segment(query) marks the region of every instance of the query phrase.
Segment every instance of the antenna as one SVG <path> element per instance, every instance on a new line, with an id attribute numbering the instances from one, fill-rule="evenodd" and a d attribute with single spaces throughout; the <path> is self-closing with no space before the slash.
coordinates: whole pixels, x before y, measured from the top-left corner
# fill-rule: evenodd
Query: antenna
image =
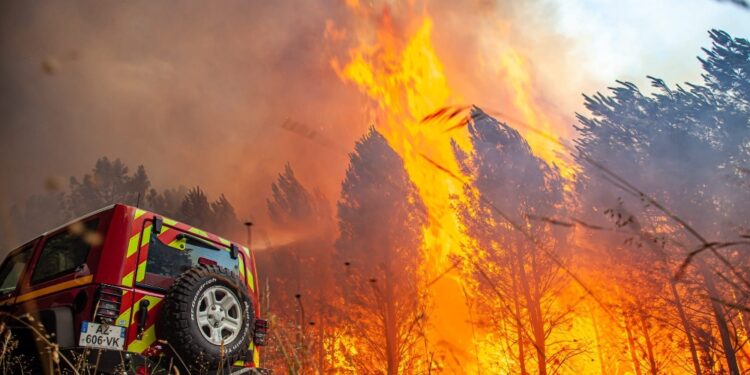
<path id="1" fill-rule="evenodd" d="M 137 208 L 139 208 L 141 196 L 141 192 L 138 192 L 137 196 L 136 207 Z"/>

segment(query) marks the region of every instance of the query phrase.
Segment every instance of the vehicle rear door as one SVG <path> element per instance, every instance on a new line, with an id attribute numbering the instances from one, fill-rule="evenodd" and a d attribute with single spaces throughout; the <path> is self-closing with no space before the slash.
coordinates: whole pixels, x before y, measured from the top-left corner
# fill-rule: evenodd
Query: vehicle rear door
<path id="1" fill-rule="evenodd" d="M 164 218 L 156 216 L 144 223 L 147 230 L 143 230 L 141 244 L 148 244 L 139 248 L 134 283 L 134 301 L 132 305 L 131 323 L 128 332 L 128 352 L 144 353 L 157 342 L 156 327 L 166 293 L 177 277 L 184 272 L 201 264 L 217 264 L 240 274 L 240 262 L 244 263 L 241 254 L 236 258 L 231 258 L 229 243 L 198 229 Z"/>

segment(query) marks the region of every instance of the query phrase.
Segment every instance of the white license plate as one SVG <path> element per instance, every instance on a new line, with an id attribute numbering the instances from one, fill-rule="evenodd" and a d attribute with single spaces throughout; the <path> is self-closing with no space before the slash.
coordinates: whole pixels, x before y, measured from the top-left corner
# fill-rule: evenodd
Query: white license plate
<path id="1" fill-rule="evenodd" d="M 81 333 L 79 341 L 79 345 L 85 347 L 89 347 L 105 349 L 124 350 L 125 338 L 125 328 L 117 326 L 83 321 L 81 328 Z"/>

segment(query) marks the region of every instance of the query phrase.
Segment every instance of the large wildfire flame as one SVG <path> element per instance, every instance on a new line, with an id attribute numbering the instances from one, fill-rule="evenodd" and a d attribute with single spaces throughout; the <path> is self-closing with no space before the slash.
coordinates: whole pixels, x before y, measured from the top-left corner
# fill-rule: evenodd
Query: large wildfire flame
<path id="1" fill-rule="evenodd" d="M 432 34 L 434 23 L 429 14 L 423 13 L 397 28 L 388 6 L 375 15 L 355 1 L 347 1 L 350 11 L 362 19 L 377 19 L 376 27 L 340 31 L 330 20 L 325 34 L 332 39 L 341 38 L 346 34 L 356 35 L 356 46 L 349 50 L 345 62 L 333 57 L 331 66 L 342 80 L 356 85 L 371 101 L 369 117 L 404 161 L 406 169 L 429 210 L 429 221 L 424 233 L 425 276 L 428 280 L 439 279 L 430 285 L 431 304 L 429 340 L 440 350 L 448 354 L 444 365 L 453 371 L 473 373 L 478 365 L 476 335 L 472 326 L 466 297 L 467 283 L 457 271 L 444 275 L 444 270 L 451 268 L 453 256 L 461 254 L 461 244 L 472 241 L 463 232 L 449 197 L 463 198 L 463 185 L 449 175 L 436 169 L 435 164 L 452 171 L 458 171 L 451 144 L 451 139 L 465 150 L 471 150 L 467 132 L 463 127 L 447 132 L 447 124 L 425 123 L 421 120 L 440 108 L 459 103 L 463 98 L 451 85 L 443 63 L 433 47 Z M 495 63 L 495 70 L 503 79 L 510 96 L 506 100 L 512 114 L 526 125 L 535 129 L 536 133 L 524 132 L 534 153 L 548 162 L 558 165 L 565 177 L 573 177 L 573 171 L 544 136 L 555 131 L 555 125 L 534 99 L 530 68 L 522 54 L 506 47 Z"/>

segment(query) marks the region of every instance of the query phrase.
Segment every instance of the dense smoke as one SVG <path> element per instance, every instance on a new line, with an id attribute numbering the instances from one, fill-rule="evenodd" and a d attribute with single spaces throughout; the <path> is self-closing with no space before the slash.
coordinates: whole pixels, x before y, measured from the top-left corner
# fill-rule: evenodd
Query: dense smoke
<path id="1" fill-rule="evenodd" d="M 362 3 L 352 0 L 341 3 L 225 3 L 217 4 L 95 3 L 3 4 L 0 84 L 5 122 L 0 132 L 1 242 L 13 243 L 44 228 L 113 201 L 136 203 L 212 231 L 235 234 L 246 217 L 259 224 L 263 251 L 258 252 L 263 294 L 262 309 L 275 323 L 275 343 L 264 354 L 273 367 L 295 373 L 336 372 L 382 373 L 487 370 L 511 373 L 624 373 L 737 373 L 750 364 L 746 343 L 750 336 L 747 202 L 750 44 L 716 29 L 701 61 L 703 79 L 679 86 L 652 77 L 652 89 L 619 80 L 611 90 L 579 99 L 579 91 L 594 92 L 592 80 L 574 64 L 583 58 L 567 53 L 576 43 L 544 29 L 538 2 L 470 2 L 458 11 L 452 2 Z M 484 110 L 460 105 L 476 101 Z"/>
<path id="2" fill-rule="evenodd" d="M 0 70 L 3 122 L 0 132 L 2 194 L 0 204 L 4 213 L 13 204 L 22 202 L 33 192 L 42 192 L 48 178 L 57 178 L 65 188 L 67 176 L 84 174 L 101 155 L 122 159 L 127 166 L 145 165 L 155 186 L 162 188 L 200 185 L 213 194 L 225 193 L 240 208 L 240 215 L 263 217 L 270 183 L 286 162 L 293 162 L 302 177 L 320 176 L 315 184 L 328 193 L 337 192 L 346 154 L 330 152 L 281 126 L 287 118 L 302 121 L 312 131 L 331 134 L 348 144 L 368 126 L 360 117 L 358 101 L 340 85 L 325 56 L 324 24 L 327 18 L 336 16 L 338 6 L 313 3 L 254 3 L 243 2 L 160 4 L 147 1 L 124 4 L 88 2 L 44 3 L 4 2 L 2 6 L 2 61 Z"/>
<path id="3" fill-rule="evenodd" d="M 385 2 L 359 6 L 368 15 L 354 14 L 344 2 L 290 2 L 254 3 L 240 2 L 161 4 L 151 2 L 99 3 L 82 1 L 59 3 L 4 2 L 2 8 L 0 81 L 4 119 L 0 134 L 0 178 L 5 182 L 0 193 L 0 211 L 7 212 L 10 207 L 45 189 L 46 182 L 52 180 L 65 189 L 68 177 L 88 172 L 92 162 L 101 157 L 119 158 L 129 166 L 145 165 L 154 186 L 160 189 L 200 185 L 215 198 L 222 192 L 237 206 L 239 215 L 266 224 L 265 201 L 270 183 L 287 162 L 291 162 L 300 178 L 310 181 L 333 202 L 338 194 L 348 149 L 370 124 L 365 101 L 358 98 L 353 87 L 342 84 L 331 65 L 331 58 L 345 59 L 347 49 L 357 43 L 356 33 L 372 32 L 386 8 L 393 16 L 398 31 L 408 33 L 411 20 L 433 12 L 436 20 L 435 43 L 453 77 L 452 82 L 466 98 L 480 98 L 489 105 L 503 104 L 508 93 L 496 92 L 488 78 L 504 74 L 493 64 L 485 64 L 478 70 L 463 67 L 497 59 L 498 41 L 529 47 L 523 53 L 541 53 L 542 40 L 557 45 L 565 45 L 540 27 L 534 43 L 525 43 L 522 36 L 543 23 L 542 16 L 531 17 L 533 3 L 522 6 L 513 2 L 469 2 L 459 9 L 444 1 L 412 5 Z M 3 228 L 5 237 L 16 237 L 6 223 Z"/>
<path id="4" fill-rule="evenodd" d="M 338 193 L 348 149 L 370 124 L 365 109 L 368 103 L 357 98 L 354 87 L 343 85 L 330 65 L 332 58 L 345 59 L 347 49 L 357 43 L 357 34 L 374 34 L 383 11 L 389 10 L 399 32 L 408 33 L 411 21 L 429 13 L 435 18 L 434 41 L 459 100 L 467 100 L 491 108 L 504 108 L 515 89 L 501 84 L 513 72 L 499 62 L 506 51 L 517 50 L 523 58 L 514 62 L 530 69 L 528 88 L 553 122 L 556 134 L 571 135 L 571 109 L 579 107 L 578 93 L 596 88 L 590 77 L 576 68 L 578 63 L 571 51 L 583 51 L 576 41 L 557 34 L 549 19 L 563 10 L 554 4 L 503 1 L 433 2 L 238 2 L 161 4 L 146 1 L 122 3 L 72 2 L 4 2 L 1 7 L 0 80 L 3 124 L 0 130 L 0 179 L 7 181 L 0 192 L 0 212 L 26 199 L 30 194 L 42 191 L 50 178 L 61 180 L 87 172 L 92 162 L 103 155 L 121 159 L 129 166 L 145 165 L 156 188 L 200 185 L 213 195 L 224 193 L 238 208 L 238 215 L 265 222 L 265 201 L 270 183 L 288 161 L 303 180 L 311 180 L 333 202 Z M 5 224 L 4 236 L 14 236 Z M 358 4 L 359 11 L 353 12 L 350 4 Z"/>

